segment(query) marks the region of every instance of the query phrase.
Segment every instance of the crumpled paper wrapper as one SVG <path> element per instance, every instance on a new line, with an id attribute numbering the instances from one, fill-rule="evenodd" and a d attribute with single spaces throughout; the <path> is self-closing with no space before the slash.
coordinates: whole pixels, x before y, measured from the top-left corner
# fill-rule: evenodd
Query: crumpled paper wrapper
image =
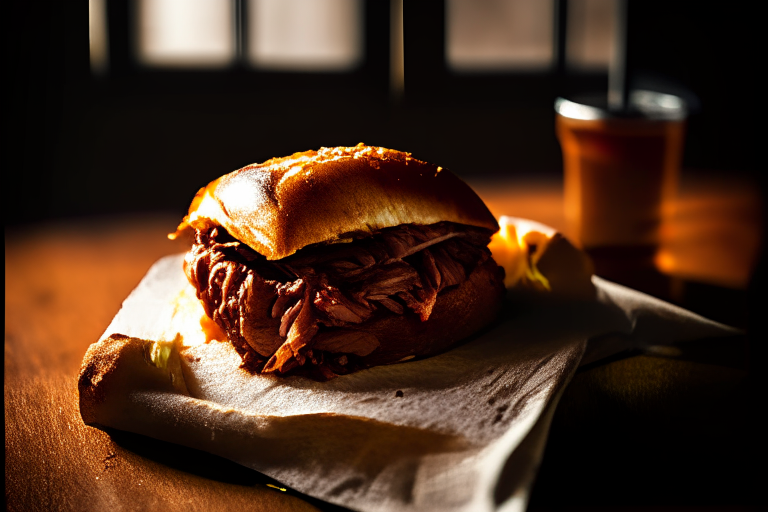
<path id="1" fill-rule="evenodd" d="M 208 341 L 200 325 L 201 309 L 182 271 L 183 254 L 159 259 L 124 303 L 100 342 L 117 333 L 143 340 L 143 349 L 121 355 L 125 360 L 141 358 L 142 372 L 115 372 L 91 387 L 108 390 L 105 401 L 85 406 L 81 388 L 81 409 L 87 422 L 130 431 L 212 452 L 254 469 L 308 495 L 357 510 L 523 511 L 541 459 L 551 419 L 560 395 L 579 365 L 598 360 L 624 350 L 668 345 L 675 342 L 733 334 L 739 332 L 643 294 L 592 276 L 573 280 L 573 272 L 588 272 L 588 261 L 569 244 L 560 242 L 552 229 L 520 219 L 502 218 L 501 240 L 494 240 L 494 257 L 507 268 L 508 285 L 550 289 L 550 293 L 524 292 L 507 300 L 499 323 L 463 345 L 431 358 L 375 368 L 320 383 L 298 377 L 253 376 L 239 368 L 240 358 L 228 342 Z M 527 267 L 511 267 L 527 243 L 537 246 Z M 161 365 L 146 355 L 164 354 Z"/>

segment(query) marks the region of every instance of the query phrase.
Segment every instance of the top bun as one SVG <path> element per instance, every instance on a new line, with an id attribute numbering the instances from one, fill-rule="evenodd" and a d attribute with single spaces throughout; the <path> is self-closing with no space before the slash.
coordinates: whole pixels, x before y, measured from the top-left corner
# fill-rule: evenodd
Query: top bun
<path id="1" fill-rule="evenodd" d="M 371 232 L 408 223 L 427 225 L 445 221 L 497 230 L 498 224 L 483 202 L 469 186 L 452 173 L 438 166 L 415 159 L 408 153 L 360 144 L 354 147 L 322 148 L 247 166 L 217 179 L 198 191 L 179 230 L 187 226 L 202 227 L 211 223 L 222 226 L 233 236 L 270 260 L 282 259 L 309 245 L 342 239 L 352 233 Z"/>

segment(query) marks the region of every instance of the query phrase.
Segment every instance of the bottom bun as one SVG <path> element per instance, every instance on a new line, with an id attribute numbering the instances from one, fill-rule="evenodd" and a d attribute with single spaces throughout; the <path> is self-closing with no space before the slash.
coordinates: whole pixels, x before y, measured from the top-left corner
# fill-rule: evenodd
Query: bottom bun
<path id="1" fill-rule="evenodd" d="M 293 368 L 281 375 L 299 375 L 322 381 L 375 366 L 404 362 L 417 358 L 433 356 L 446 350 L 484 329 L 495 321 L 501 308 L 506 291 L 503 283 L 504 271 L 490 256 L 477 265 L 462 283 L 442 291 L 438 297 L 427 320 L 423 322 L 417 313 L 396 314 L 386 311 L 362 323 L 319 331 L 314 337 L 306 364 Z M 242 367 L 248 369 L 247 363 Z"/>
<path id="2" fill-rule="evenodd" d="M 375 336 L 381 345 L 370 354 L 359 359 L 364 367 L 394 363 L 418 357 L 430 356 L 442 352 L 473 335 L 495 321 L 501 308 L 505 290 L 503 283 L 503 272 L 493 259 L 489 258 L 477 266 L 463 283 L 452 289 L 446 290 L 439 295 L 428 321 L 422 322 L 417 314 L 399 315 L 387 315 L 361 325 L 355 330 Z"/>

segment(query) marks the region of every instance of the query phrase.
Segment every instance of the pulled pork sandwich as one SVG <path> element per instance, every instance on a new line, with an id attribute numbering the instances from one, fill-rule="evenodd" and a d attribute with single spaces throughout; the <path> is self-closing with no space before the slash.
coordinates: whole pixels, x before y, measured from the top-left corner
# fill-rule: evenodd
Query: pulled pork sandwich
<path id="1" fill-rule="evenodd" d="M 446 169 L 415 159 L 410 154 L 361 144 L 355 147 L 323 148 L 244 167 L 215 180 L 198 192 L 176 234 L 193 229 L 194 242 L 185 259 L 184 270 L 208 316 L 221 328 L 242 358 L 242 366 L 253 373 L 301 373 L 321 380 L 376 365 L 394 363 L 441 352 L 495 321 L 504 293 L 504 270 L 493 260 L 487 246 L 498 225 L 492 214 L 470 187 Z"/>

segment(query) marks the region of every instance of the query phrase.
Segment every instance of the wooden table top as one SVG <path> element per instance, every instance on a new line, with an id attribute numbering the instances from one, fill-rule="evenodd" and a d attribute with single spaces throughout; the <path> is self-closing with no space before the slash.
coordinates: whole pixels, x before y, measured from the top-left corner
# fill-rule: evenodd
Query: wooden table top
<path id="1" fill-rule="evenodd" d="M 8 510 L 187 510 L 333 510 L 330 506 L 294 492 L 276 490 L 271 479 L 230 462 L 203 453 L 120 432 L 106 432 L 83 425 L 77 406 L 76 378 L 85 349 L 99 338 L 123 301 L 151 265 L 161 256 L 186 250 L 182 243 L 168 241 L 165 236 L 179 221 L 176 215 L 154 214 L 117 218 L 54 222 L 6 232 L 5 253 L 6 303 L 4 387 L 6 435 L 6 498 Z M 737 340 L 730 363 L 671 361 L 639 356 L 581 371 L 567 391 L 556 418 L 548 451 L 533 503 L 547 509 L 548 500 L 536 498 L 564 477 L 554 469 L 560 456 L 582 457 L 566 447 L 574 445 L 571 433 L 592 428 L 585 413 L 596 405 L 588 397 L 598 391 L 613 401 L 629 374 L 654 375 L 633 398 L 623 398 L 621 404 L 646 403 L 634 412 L 655 419 L 670 406 L 656 410 L 647 404 L 649 393 L 661 395 L 685 373 L 686 384 L 675 399 L 698 404 L 703 409 L 712 409 L 695 398 L 716 388 L 718 403 L 741 412 L 742 402 L 732 400 L 744 386 L 746 375 Z M 681 234 L 668 245 L 675 263 L 667 270 L 736 290 L 745 288 L 755 258 L 759 237 L 759 200 L 748 188 L 695 185 L 682 195 L 683 213 L 679 220 Z M 473 183 L 494 212 L 533 218 L 558 228 L 562 227 L 560 183 L 552 182 L 518 182 L 499 180 Z M 747 428 L 744 418 L 732 428 Z"/>
<path id="2" fill-rule="evenodd" d="M 692 281 L 706 283 L 734 289 L 746 289 L 755 264 L 760 242 L 762 205 L 758 189 L 754 181 L 748 178 L 711 174 L 683 173 L 676 200 L 667 207 L 668 214 L 662 233 L 662 245 L 658 262 L 663 273 Z M 471 184 L 495 215 L 511 215 L 536 220 L 567 234 L 567 230 L 562 203 L 563 199 L 562 181 L 554 178 L 502 179 L 470 179 Z"/>

